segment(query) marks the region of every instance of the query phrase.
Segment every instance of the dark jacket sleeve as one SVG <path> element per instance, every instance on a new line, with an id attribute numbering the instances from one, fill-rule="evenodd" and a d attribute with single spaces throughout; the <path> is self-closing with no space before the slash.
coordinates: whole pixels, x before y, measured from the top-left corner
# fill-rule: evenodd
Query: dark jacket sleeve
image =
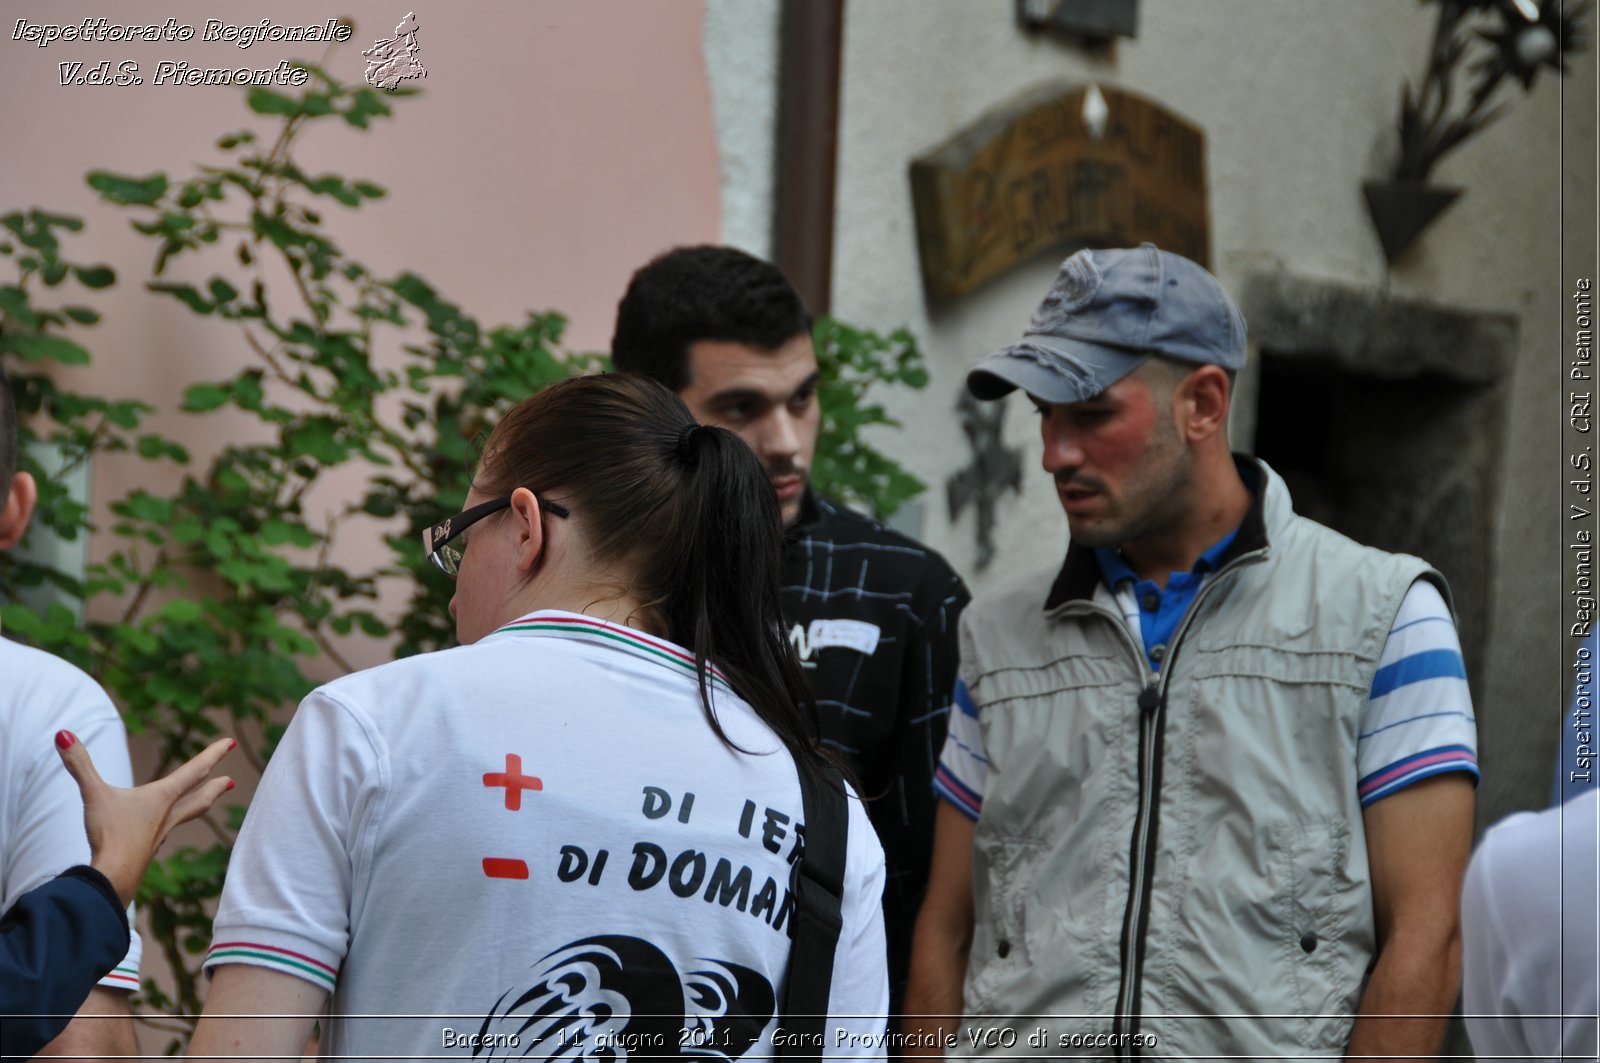
<path id="1" fill-rule="evenodd" d="M 60 1033 L 97 983 L 125 956 L 131 940 L 126 913 L 108 880 L 99 871 L 80 865 L 24 894 L 0 919 L 0 1056 L 30 1057 Z"/>

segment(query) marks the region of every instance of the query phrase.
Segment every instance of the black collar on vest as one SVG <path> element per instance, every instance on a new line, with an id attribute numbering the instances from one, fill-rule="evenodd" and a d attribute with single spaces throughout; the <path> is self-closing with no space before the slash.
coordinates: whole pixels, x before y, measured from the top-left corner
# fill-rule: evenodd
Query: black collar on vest
<path id="1" fill-rule="evenodd" d="M 1218 569 L 1224 567 L 1239 556 L 1265 548 L 1268 544 L 1264 516 L 1265 474 L 1259 462 L 1248 456 L 1236 453 L 1233 457 L 1240 476 L 1251 495 L 1251 503 L 1233 541 L 1218 560 Z M 1043 607 L 1045 611 L 1051 611 L 1069 601 L 1090 599 L 1102 577 L 1093 549 L 1070 542 L 1065 560 L 1052 585 Z"/>

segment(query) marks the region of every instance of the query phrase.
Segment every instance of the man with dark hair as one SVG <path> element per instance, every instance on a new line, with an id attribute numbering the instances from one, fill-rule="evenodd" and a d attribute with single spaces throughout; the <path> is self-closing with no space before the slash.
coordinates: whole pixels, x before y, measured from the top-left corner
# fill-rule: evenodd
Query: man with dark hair
<path id="1" fill-rule="evenodd" d="M 85 744 L 107 782 L 117 786 L 131 786 L 131 768 L 122 720 L 103 690 L 88 676 L 60 659 L 0 637 L 0 910 L 7 910 L 25 893 L 74 866 L 90 862 L 81 796 L 71 777 L 61 770 L 51 749 L 56 732 L 66 728 Z M 139 988 L 140 939 L 134 932 L 127 956 L 92 990 L 64 1031 L 39 1054 L 43 1056 L 100 1057 L 138 1053 L 127 996 Z M 23 536 L 37 500 L 37 485 L 30 474 L 18 469 L 17 418 L 11 386 L 0 369 L 0 550 L 14 548 Z"/>
<path id="2" fill-rule="evenodd" d="M 1295 514 L 1285 484 L 1264 462 L 1231 452 L 1226 438 L 1233 375 L 1246 361 L 1245 320 L 1217 280 L 1193 262 L 1150 246 L 1081 251 L 1066 260 L 1020 341 L 978 363 L 967 388 L 986 401 L 1020 388 L 1040 414 L 1043 460 L 1066 516 L 1071 541 L 1060 567 L 1024 573 L 977 600 L 961 619 L 961 678 L 936 785 L 941 795 L 932 874 L 918 926 L 908 1007 L 921 1034 L 954 1027 L 953 1014 L 1037 1016 L 1036 1036 L 1015 1052 L 1204 1058 L 1429 1057 L 1437 1054 L 1460 979 L 1457 901 L 1471 840 L 1476 759 L 1472 706 L 1443 578 L 1422 560 L 1365 547 Z M 982 1035 L 969 1054 L 1004 1054 L 1014 1047 Z"/>
<path id="3" fill-rule="evenodd" d="M 939 554 L 810 490 L 809 474 L 819 428 L 818 365 L 811 338 L 811 315 L 786 277 L 774 266 L 731 247 L 683 247 L 660 256 L 635 273 L 619 308 L 611 355 L 617 369 L 647 374 L 679 393 L 700 422 L 728 427 L 745 439 L 766 466 L 788 531 L 783 598 L 785 619 L 817 699 L 823 740 L 845 755 L 857 776 L 886 854 L 888 876 L 884 900 L 893 1009 L 897 1010 L 904 990 L 912 925 L 926 883 L 934 807 L 931 781 L 944 737 L 954 679 L 956 618 L 969 598 L 964 584 Z"/>

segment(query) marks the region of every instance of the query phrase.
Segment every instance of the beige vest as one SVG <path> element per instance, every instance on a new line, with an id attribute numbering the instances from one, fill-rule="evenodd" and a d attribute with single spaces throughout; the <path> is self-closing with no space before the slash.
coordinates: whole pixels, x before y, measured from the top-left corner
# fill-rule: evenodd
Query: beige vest
<path id="1" fill-rule="evenodd" d="M 1198 594 L 1154 677 L 1086 550 L 1072 550 L 1044 608 L 1052 573 L 1036 573 L 973 603 L 962 617 L 962 671 L 979 712 L 989 770 L 974 852 L 976 925 L 965 989 L 967 1014 L 1008 1016 L 1020 1035 L 1011 1053 L 1117 1054 L 1108 1031 L 1156 1037 L 1149 1054 L 1246 1056 L 1342 1053 L 1376 945 L 1370 879 L 1357 788 L 1357 729 L 1387 633 L 1410 584 L 1420 576 L 1444 583 L 1422 560 L 1364 547 L 1294 514 L 1283 482 L 1263 465 L 1244 461 L 1246 479 L 1266 482 L 1221 567 Z M 1027 1043 L 1039 1027 L 1047 1045 Z"/>

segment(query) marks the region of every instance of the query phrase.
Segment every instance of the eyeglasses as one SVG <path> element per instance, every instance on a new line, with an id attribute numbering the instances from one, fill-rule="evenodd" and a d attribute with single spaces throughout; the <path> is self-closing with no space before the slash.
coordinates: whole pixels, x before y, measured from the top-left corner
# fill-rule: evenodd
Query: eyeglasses
<path id="1" fill-rule="evenodd" d="M 454 541 L 473 524 L 511 505 L 511 496 L 478 504 L 423 531 L 424 550 L 434 565 L 449 576 L 455 577 L 458 573 L 465 545 L 452 545 Z M 540 499 L 539 508 L 559 518 L 570 518 L 570 511 L 558 503 Z"/>

